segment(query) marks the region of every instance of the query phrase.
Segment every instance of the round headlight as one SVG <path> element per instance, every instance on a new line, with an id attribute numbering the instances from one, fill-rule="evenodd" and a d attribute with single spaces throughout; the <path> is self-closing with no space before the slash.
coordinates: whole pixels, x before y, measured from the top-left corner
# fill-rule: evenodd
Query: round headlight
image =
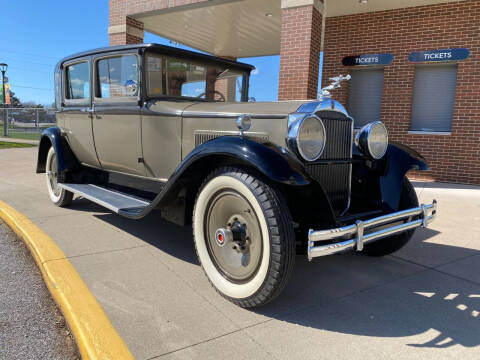
<path id="1" fill-rule="evenodd" d="M 325 146 L 326 135 L 325 128 L 321 119 L 316 116 L 312 115 L 301 120 L 293 126 L 289 134 L 290 143 L 294 146 L 301 157 L 308 161 L 316 161 L 321 155 Z"/>
<path id="2" fill-rule="evenodd" d="M 364 126 L 356 136 L 356 143 L 362 152 L 370 156 L 375 159 L 380 159 L 385 155 L 388 145 L 388 134 L 386 128 L 382 122 L 377 121 L 368 124 Z"/>

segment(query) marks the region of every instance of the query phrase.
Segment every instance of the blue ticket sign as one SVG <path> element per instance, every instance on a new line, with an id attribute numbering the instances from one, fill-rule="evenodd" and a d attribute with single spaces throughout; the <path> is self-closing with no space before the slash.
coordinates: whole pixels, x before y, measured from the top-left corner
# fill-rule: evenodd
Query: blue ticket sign
<path id="1" fill-rule="evenodd" d="M 369 54 L 349 56 L 343 58 L 341 63 L 345 66 L 369 66 L 384 65 L 388 65 L 392 63 L 394 58 L 391 53 L 383 53 L 379 54 Z"/>
<path id="2" fill-rule="evenodd" d="M 468 49 L 464 48 L 454 48 L 450 49 L 440 49 L 428 51 L 418 52 L 414 52 L 410 53 L 408 58 L 410 62 L 432 62 L 451 61 L 455 61 L 464 60 L 468 57 L 470 53 Z"/>

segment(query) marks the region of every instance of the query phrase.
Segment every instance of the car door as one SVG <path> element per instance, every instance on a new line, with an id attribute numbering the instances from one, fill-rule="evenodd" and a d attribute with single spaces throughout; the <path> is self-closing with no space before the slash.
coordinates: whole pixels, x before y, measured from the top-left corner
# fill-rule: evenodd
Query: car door
<path id="1" fill-rule="evenodd" d="M 63 77 L 62 86 L 63 90 L 61 107 L 56 115 L 58 123 L 68 141 L 70 146 L 77 158 L 81 163 L 96 167 L 100 166 L 97 157 L 95 149 L 92 130 L 91 105 L 91 57 L 83 57 L 63 64 Z"/>
<path id="2" fill-rule="evenodd" d="M 130 174 L 145 176 L 145 167 L 143 163 L 143 157 L 141 139 L 141 111 L 139 103 L 140 95 L 140 59 L 138 53 L 114 53 L 106 56 L 97 56 L 94 60 L 94 76 L 95 82 L 93 104 L 93 125 L 94 141 L 99 161 L 103 169 Z"/>

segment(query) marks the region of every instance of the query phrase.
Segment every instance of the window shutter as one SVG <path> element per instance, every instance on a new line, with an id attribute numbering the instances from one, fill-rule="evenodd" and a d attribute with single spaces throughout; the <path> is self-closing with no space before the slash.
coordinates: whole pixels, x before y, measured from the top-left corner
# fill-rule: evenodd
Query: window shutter
<path id="1" fill-rule="evenodd" d="M 457 64 L 449 64 L 447 65 L 431 65 L 417 66 L 415 72 L 414 90 L 412 107 L 411 124 L 411 130 L 416 131 L 450 132 L 453 115 L 457 74 Z"/>
<path id="2" fill-rule="evenodd" d="M 351 75 L 352 77 L 349 84 L 350 92 L 349 96 L 348 109 L 349 113 L 354 119 L 355 128 L 360 128 L 366 124 L 373 121 L 380 121 L 381 115 L 382 96 L 384 73 L 383 68 L 376 68 L 374 69 L 351 70 Z"/>

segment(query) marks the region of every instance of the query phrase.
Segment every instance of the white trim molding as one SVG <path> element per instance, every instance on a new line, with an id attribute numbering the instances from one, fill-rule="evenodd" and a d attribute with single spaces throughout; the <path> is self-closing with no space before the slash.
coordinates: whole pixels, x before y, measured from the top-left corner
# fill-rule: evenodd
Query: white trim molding
<path id="1" fill-rule="evenodd" d="M 324 5 L 323 1 L 319 0 L 281 0 L 281 8 L 284 9 L 295 8 L 297 7 L 310 6 L 312 5 L 323 15 Z"/>
<path id="2" fill-rule="evenodd" d="M 451 132 L 439 131 L 427 131 L 415 130 L 411 130 L 407 132 L 409 133 L 407 134 L 418 135 L 438 135 L 445 136 L 451 135 Z"/>
<path id="3" fill-rule="evenodd" d="M 121 25 L 109 26 L 108 29 L 108 33 L 109 35 L 114 34 L 124 33 L 140 38 L 144 39 L 144 30 L 142 30 L 136 27 L 129 25 L 123 24 L 125 25 Z"/>

